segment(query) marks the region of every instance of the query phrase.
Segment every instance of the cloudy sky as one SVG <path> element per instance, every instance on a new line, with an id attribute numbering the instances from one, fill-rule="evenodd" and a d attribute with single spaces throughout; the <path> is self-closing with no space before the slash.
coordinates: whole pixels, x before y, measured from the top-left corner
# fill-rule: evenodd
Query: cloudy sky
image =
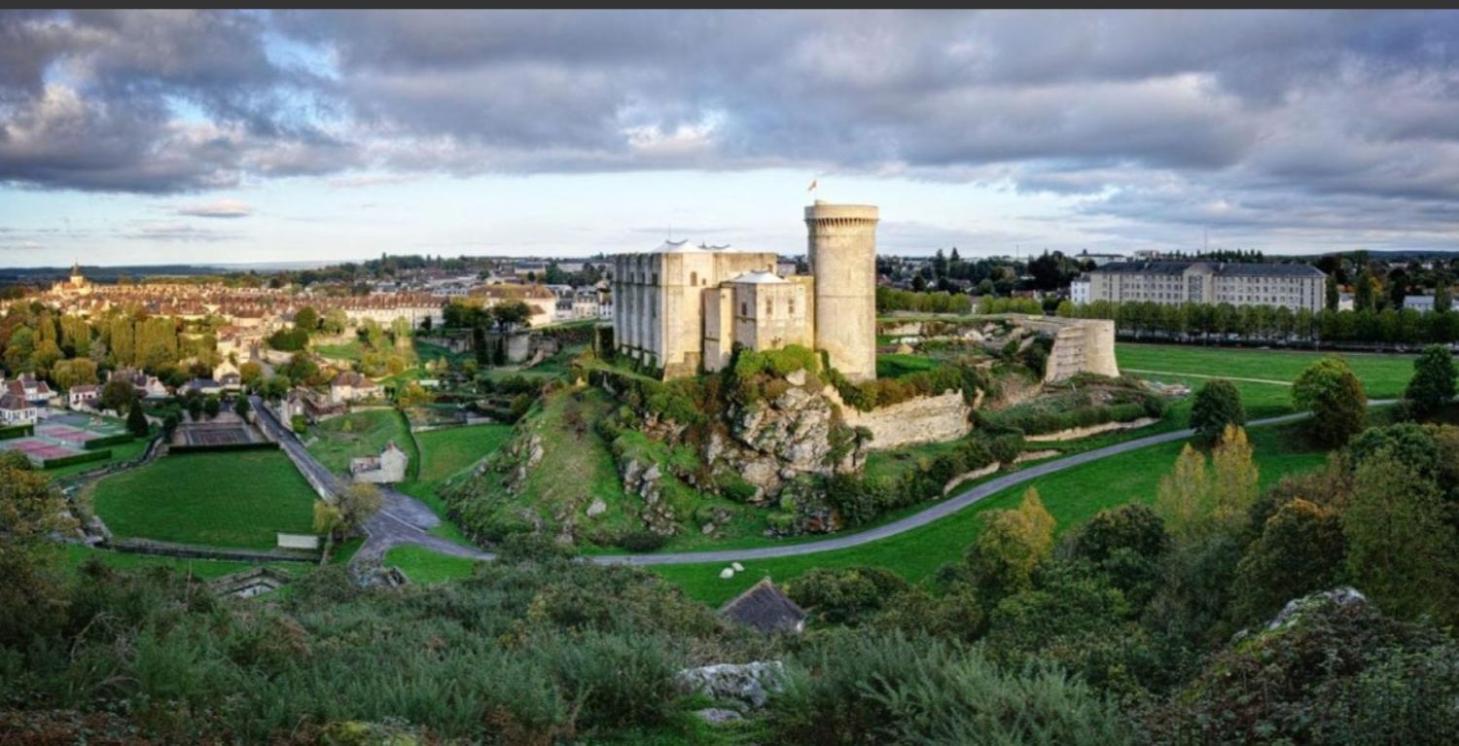
<path id="1" fill-rule="evenodd" d="M 882 252 L 919 253 L 956 245 L 963 254 L 1199 248 L 1207 231 L 1211 246 L 1294 254 L 1353 249 L 1459 249 L 1459 13 L 1173 12 L 1096 13 L 566 12 L 259 13 L 0 12 L 0 266 L 236 261 L 241 262 L 362 258 L 382 253 L 580 255 L 653 247 L 667 235 L 795 253 L 805 248 L 800 210 L 810 197 L 880 204 Z"/>

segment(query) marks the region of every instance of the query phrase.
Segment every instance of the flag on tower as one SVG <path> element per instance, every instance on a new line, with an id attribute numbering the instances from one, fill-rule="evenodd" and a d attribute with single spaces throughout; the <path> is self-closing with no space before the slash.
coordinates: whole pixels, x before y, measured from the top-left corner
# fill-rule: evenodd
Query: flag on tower
<path id="1" fill-rule="evenodd" d="M 813 179 L 808 188 L 807 192 L 814 191 L 817 187 L 818 183 L 816 179 Z"/>

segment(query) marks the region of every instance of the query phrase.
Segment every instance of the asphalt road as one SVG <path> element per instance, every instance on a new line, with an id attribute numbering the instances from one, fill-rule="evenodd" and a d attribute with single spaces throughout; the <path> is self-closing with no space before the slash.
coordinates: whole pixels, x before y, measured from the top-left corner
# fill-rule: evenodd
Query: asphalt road
<path id="1" fill-rule="evenodd" d="M 667 565 L 748 561 L 807 555 L 848 549 L 885 539 L 932 523 L 957 512 L 989 496 L 1051 474 L 1135 450 L 1189 438 L 1195 431 L 1186 429 L 1143 437 L 1033 465 L 982 483 L 932 505 L 915 514 L 865 531 L 797 544 L 754 548 L 632 555 L 597 555 L 585 558 L 600 565 Z M 367 540 L 350 562 L 378 562 L 392 546 L 415 545 L 453 556 L 481 560 L 496 559 L 491 552 L 463 546 L 428 533 L 440 521 L 428 507 L 414 498 L 389 487 L 383 487 L 384 507 L 366 525 Z M 297 466 L 316 475 L 333 492 L 345 484 L 322 466 L 303 446 L 289 428 L 283 427 L 255 396 L 251 400 L 265 427 L 269 428 Z M 1305 412 L 1250 421 L 1247 427 L 1277 425 L 1298 421 L 1308 416 Z M 1394 400 L 1369 401 L 1370 407 L 1391 404 Z"/>

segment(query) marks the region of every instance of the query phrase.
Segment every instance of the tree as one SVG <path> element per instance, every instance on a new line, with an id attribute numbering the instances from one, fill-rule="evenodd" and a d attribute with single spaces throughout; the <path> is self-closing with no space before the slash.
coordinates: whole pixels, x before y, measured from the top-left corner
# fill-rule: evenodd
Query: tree
<path id="1" fill-rule="evenodd" d="M 1238 565 L 1233 590 L 1232 616 L 1237 623 L 1244 624 L 1270 618 L 1290 600 L 1314 591 L 1325 590 L 1337 579 L 1346 550 L 1341 517 L 1336 511 L 1298 497 L 1283 504 L 1262 526 L 1260 536 L 1249 547 Z"/>
<path id="2" fill-rule="evenodd" d="M 1367 400 L 1362 384 L 1344 360 L 1334 357 L 1325 357 L 1304 370 L 1293 386 L 1293 399 L 1298 409 L 1310 411 L 1313 415 L 1309 423 L 1309 433 L 1319 443 L 1330 446 L 1340 446 L 1365 427 Z"/>
<path id="3" fill-rule="evenodd" d="M 15 651 L 23 640 L 43 633 L 61 622 L 66 602 L 65 594 L 69 584 L 62 572 L 61 545 L 49 538 L 52 534 L 73 531 L 76 525 L 64 498 L 53 487 L 49 477 L 33 468 L 26 457 L 16 452 L 2 452 L 0 458 L 0 545 L 0 607 L 6 611 L 0 615 L 0 645 Z"/>
<path id="4" fill-rule="evenodd" d="M 250 361 L 242 364 L 239 368 L 240 381 L 245 386 L 251 389 L 256 389 L 262 380 L 263 371 L 261 366 L 258 362 Z"/>
<path id="5" fill-rule="evenodd" d="M 1354 311 L 1371 311 L 1377 309 L 1377 301 L 1381 296 L 1381 287 L 1379 282 L 1369 269 L 1364 268 L 1357 277 L 1354 283 Z"/>
<path id="6" fill-rule="evenodd" d="M 1173 471 L 1161 478 L 1154 510 L 1164 522 L 1171 536 L 1181 543 L 1195 543 L 1217 534 L 1233 534 L 1239 530 L 1257 497 L 1258 472 L 1252 457 L 1252 450 L 1244 430 L 1229 424 L 1212 452 L 1209 472 L 1206 457 L 1186 444 L 1177 458 Z"/>
<path id="7" fill-rule="evenodd" d="M 126 425 L 129 432 L 136 437 L 146 437 L 149 429 L 147 420 L 142 408 L 141 402 L 133 402 L 128 416 Z"/>
<path id="8" fill-rule="evenodd" d="M 1449 312 L 1452 308 L 1452 292 L 1449 285 L 1449 281 L 1447 277 L 1442 277 L 1436 288 L 1434 296 L 1434 310 L 1437 312 Z"/>
<path id="9" fill-rule="evenodd" d="M 362 531 L 365 523 L 378 512 L 383 503 L 383 498 L 379 489 L 376 485 L 368 483 L 357 483 L 347 486 L 338 496 L 336 505 L 340 511 L 341 518 L 339 528 L 344 537 L 352 536 Z"/>
<path id="10" fill-rule="evenodd" d="M 526 325 L 531 317 L 531 309 L 525 302 L 518 300 L 501 302 L 491 307 L 490 312 L 492 318 L 499 328 L 509 331 L 519 325 Z"/>
<path id="11" fill-rule="evenodd" d="M 92 384 L 97 383 L 97 366 L 95 362 L 83 357 L 58 362 L 52 368 L 51 372 L 52 380 L 63 389 L 68 390 L 77 385 Z"/>
<path id="12" fill-rule="evenodd" d="M 240 394 L 236 399 L 233 410 L 240 418 L 246 418 L 250 411 L 251 406 L 247 397 Z"/>
<path id="13" fill-rule="evenodd" d="M 1049 554 L 1052 547 L 1055 520 L 1044 507 L 1035 488 L 1028 488 L 1018 508 L 990 512 L 985 527 L 969 550 L 967 559 L 977 586 L 989 599 L 998 598 L 1029 588 L 1034 570 Z"/>
<path id="14" fill-rule="evenodd" d="M 302 435 L 306 433 L 308 429 L 308 419 L 303 415 L 293 415 L 290 422 L 291 429 L 298 435 Z"/>
<path id="15" fill-rule="evenodd" d="M 1338 311 L 1340 303 L 1340 294 L 1336 277 L 1337 276 L 1329 274 L 1326 280 L 1325 297 L 1325 308 L 1329 311 Z"/>
<path id="16" fill-rule="evenodd" d="M 1444 506 L 1434 481 L 1425 477 L 1391 450 L 1383 449 L 1365 459 L 1355 473 L 1353 495 L 1342 520 L 1348 546 L 1347 571 L 1359 589 L 1370 595 L 1387 612 L 1410 619 L 1433 613 L 1441 623 L 1453 623 L 1459 600 L 1459 588 L 1456 584 L 1456 543 L 1453 529 L 1444 522 Z"/>
<path id="17" fill-rule="evenodd" d="M 297 311 L 294 318 L 294 324 L 297 329 L 303 330 L 306 334 L 310 334 L 318 328 L 320 321 L 319 313 L 311 306 L 306 305 Z"/>
<path id="18" fill-rule="evenodd" d="M 131 382 L 114 377 L 102 388 L 100 399 L 102 409 L 111 410 L 119 413 L 128 409 L 136 397 L 136 390 Z"/>
<path id="19" fill-rule="evenodd" d="M 1404 391 L 1404 397 L 1414 415 L 1420 418 L 1430 417 L 1440 411 L 1455 395 L 1456 373 L 1452 355 L 1445 345 L 1428 345 L 1414 363 L 1414 374 Z"/>
<path id="20" fill-rule="evenodd" d="M 221 403 L 218 397 L 214 395 L 208 395 L 203 402 L 203 409 L 206 415 L 210 419 L 214 418 L 221 412 Z"/>
<path id="21" fill-rule="evenodd" d="M 1190 426 L 1196 430 L 1196 438 L 1205 445 L 1214 445 L 1228 425 L 1243 426 L 1246 419 L 1239 391 L 1230 381 L 1223 379 L 1213 379 L 1204 384 L 1197 394 L 1192 407 L 1189 420 Z"/>

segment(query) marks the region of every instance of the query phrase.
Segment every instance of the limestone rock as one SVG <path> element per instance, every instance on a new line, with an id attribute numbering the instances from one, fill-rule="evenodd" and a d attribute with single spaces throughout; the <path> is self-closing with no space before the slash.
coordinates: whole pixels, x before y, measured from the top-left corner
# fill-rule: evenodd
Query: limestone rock
<path id="1" fill-rule="evenodd" d="M 694 712 L 695 716 L 712 725 L 719 725 L 742 720 L 743 716 L 733 710 L 721 708 L 715 708 L 711 707 L 698 710 Z"/>
<path id="2" fill-rule="evenodd" d="M 744 664 L 720 664 L 682 670 L 675 675 L 675 683 L 681 692 L 688 694 L 701 694 L 717 701 L 727 701 L 758 709 L 766 704 L 770 694 L 781 690 L 784 679 L 784 667 L 780 661 L 758 661 Z"/>
<path id="3" fill-rule="evenodd" d="M 600 498 L 595 498 L 587 509 L 586 513 L 588 517 L 595 517 L 605 512 L 607 508 L 607 504 Z"/>

